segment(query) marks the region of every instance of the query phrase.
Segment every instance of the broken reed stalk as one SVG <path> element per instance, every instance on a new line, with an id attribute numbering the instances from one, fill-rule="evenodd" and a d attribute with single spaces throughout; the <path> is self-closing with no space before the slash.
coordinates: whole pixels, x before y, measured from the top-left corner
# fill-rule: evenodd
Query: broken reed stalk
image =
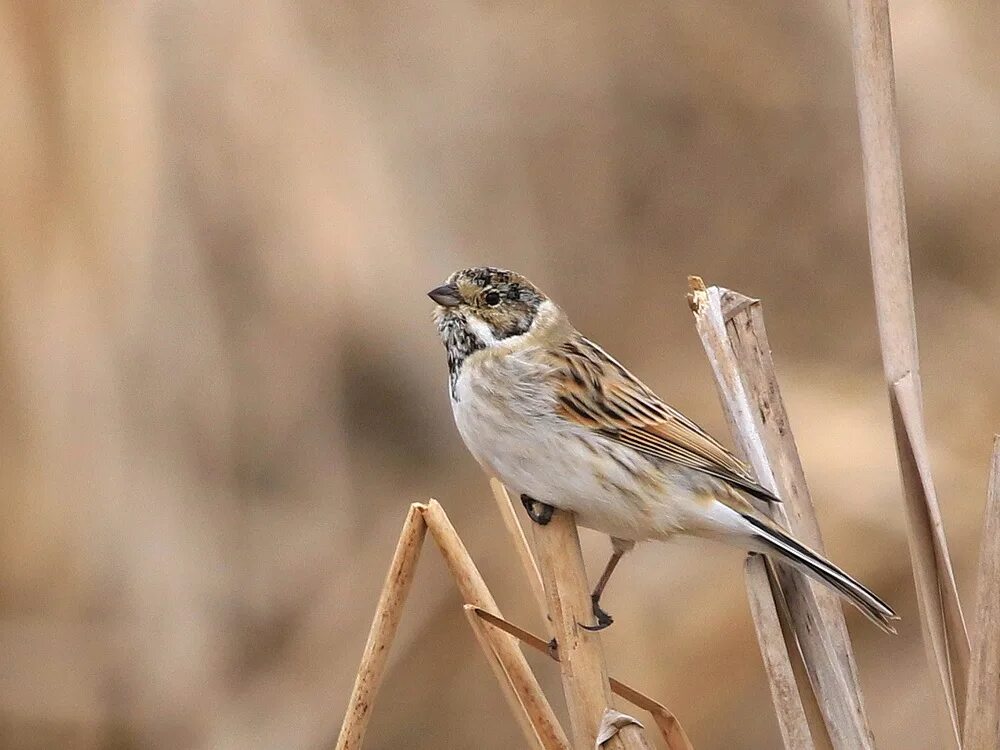
<path id="1" fill-rule="evenodd" d="M 753 469 L 758 481 L 785 501 L 762 509 L 809 544 L 822 549 L 815 513 L 807 489 L 774 371 L 759 301 L 714 286 L 707 290 L 699 277 L 691 277 L 689 300 L 696 319 L 696 325 L 714 374 L 733 437 Z M 778 577 L 812 689 L 799 691 L 806 700 L 815 700 L 831 743 L 838 750 L 874 749 L 874 741 L 863 705 L 853 653 L 839 604 L 814 588 L 804 575 L 785 566 L 776 566 Z M 784 650 L 784 642 L 774 627 L 758 623 L 758 634 L 763 649 Z M 750 596 L 769 596 L 759 578 L 747 580 L 754 589 Z M 787 714 L 778 721 L 804 720 L 789 714 L 788 702 L 775 708 Z M 776 608 L 780 618 L 784 611 L 779 601 Z M 772 695 L 780 693 L 778 686 L 772 686 Z M 801 707 L 791 706 L 796 715 Z"/>
<path id="2" fill-rule="evenodd" d="M 893 421 L 896 426 L 897 454 L 904 481 L 905 505 L 914 579 L 924 632 L 932 634 L 932 638 L 924 640 L 928 658 L 937 668 L 938 679 L 947 710 L 947 719 L 945 723 L 958 742 L 964 710 L 970 655 L 969 642 L 947 546 L 929 461 L 929 450 L 923 424 L 920 399 L 912 373 L 908 373 L 893 384 L 890 393 Z"/>
<path id="3" fill-rule="evenodd" d="M 720 301 L 722 315 L 748 397 L 759 418 L 755 422 L 778 494 L 784 501 L 780 509 L 774 509 L 794 535 L 821 554 L 826 554 L 815 511 L 778 383 L 760 301 L 723 289 Z M 805 646 L 800 646 L 803 658 L 802 665 L 810 679 L 820 705 L 813 701 L 807 702 L 807 709 L 831 704 L 828 692 L 844 696 L 847 700 L 834 701 L 825 716 L 848 710 L 874 746 L 874 742 L 865 712 L 857 667 L 840 599 L 826 588 L 808 585 L 816 601 L 802 598 L 801 587 L 787 581 L 792 571 L 782 566 L 772 570 L 772 583 L 777 574 L 792 601 L 799 600 L 790 610 L 790 621 L 796 622 L 797 632 L 813 630 L 808 619 L 819 617 L 824 627 L 820 638 L 811 638 Z M 825 722 L 818 727 L 822 736 L 813 738 L 824 747 L 835 745 L 834 736 Z M 839 661 L 845 685 L 841 684 L 833 666 L 833 661 Z M 849 744 L 855 741 L 849 734 L 841 741 Z M 816 645 L 821 645 L 824 650 L 816 652 Z M 839 725 L 843 719 L 833 718 Z"/>
<path id="4" fill-rule="evenodd" d="M 413 503 L 410 508 L 385 582 L 336 746 L 336 750 L 360 750 L 384 671 L 388 655 L 401 615 L 425 533 L 429 529 L 463 598 L 467 603 L 500 616 L 499 610 L 482 577 L 440 505 L 432 499 L 428 505 Z M 479 621 L 469 621 L 474 633 L 530 746 L 548 750 L 569 750 L 570 744 L 515 639 L 503 633 L 479 627 Z"/>
<path id="5" fill-rule="evenodd" d="M 561 661 L 546 641 L 504 620 L 483 579 L 440 504 L 433 500 L 426 504 L 415 503 L 410 506 L 382 592 L 336 746 L 337 750 L 358 750 L 362 744 L 425 535 L 429 529 L 465 602 L 464 614 L 530 747 L 545 750 L 568 750 L 571 746 L 518 646 L 519 640 Z M 610 690 L 651 713 L 669 750 L 693 750 L 690 742 L 674 715 L 659 703 L 626 684 L 603 675 Z M 628 750 L 646 750 L 650 748 L 641 724 L 631 717 L 613 710 L 605 701 L 597 730 L 600 747 Z M 542 582 L 505 488 L 494 480 L 492 487 L 502 513 L 514 523 L 507 529 L 527 553 L 520 558 L 530 579 L 534 576 L 540 590 Z M 575 550 L 584 593 L 587 585 L 574 525 L 572 544 L 564 549 Z M 584 660 L 574 657 L 574 669 L 583 677 L 591 678 Z M 597 654 L 603 662 L 598 643 Z M 553 551 L 558 558 L 566 555 Z M 590 750 L 593 744 L 581 746 Z"/>
<path id="6" fill-rule="evenodd" d="M 594 748 L 606 709 L 611 708 L 612 696 L 599 634 L 584 630 L 579 623 L 590 623 L 594 618 L 574 514 L 555 509 L 547 525 L 531 524 L 546 596 L 547 608 L 558 645 L 562 678 L 575 748 Z M 602 745 L 610 750 L 629 750 L 648 747 L 642 729 L 633 724 L 625 727 Z"/>
<path id="7" fill-rule="evenodd" d="M 789 527 L 796 537 L 821 554 L 826 554 L 817 518 L 777 379 L 760 301 L 729 290 L 722 290 L 721 298 L 722 314 L 733 350 L 742 367 L 742 378 L 749 399 L 757 408 L 761 440 L 766 454 Z M 834 631 L 831 640 L 850 682 L 849 688 L 861 696 L 857 667 L 839 597 L 826 588 L 813 587 L 827 627 Z"/>
<path id="8" fill-rule="evenodd" d="M 768 573 L 765 559 L 759 555 L 748 555 L 745 562 L 746 585 L 750 610 L 757 634 L 761 654 L 784 746 L 788 750 L 814 747 L 805 711 L 801 701 L 793 669 L 782 633 L 782 628 L 771 587 L 768 583 Z"/>
<path id="9" fill-rule="evenodd" d="M 900 152 L 888 0 L 848 0 L 852 31 L 852 47 L 875 299 L 884 370 L 889 390 L 899 465 L 903 483 L 910 551 L 925 647 L 935 678 L 935 702 L 944 719 L 946 747 L 960 748 L 962 706 L 969 645 L 927 460 L 918 354 Z"/>
<path id="10" fill-rule="evenodd" d="M 475 606 L 470 604 L 464 604 L 464 611 L 466 618 L 481 649 L 522 732 L 533 749 L 545 750 L 545 746 L 533 727 L 526 712 L 521 709 L 520 701 L 512 686 L 510 676 L 492 644 L 491 636 L 483 622 L 474 614 Z"/>
<path id="11" fill-rule="evenodd" d="M 427 527 L 417 505 L 410 505 L 399 539 L 377 606 L 376 611 L 336 746 L 337 750 L 358 750 L 361 746 L 377 693 L 383 677 L 391 643 L 395 635 L 412 581 Z"/>
<path id="12" fill-rule="evenodd" d="M 762 562 L 745 565 L 746 585 L 751 605 L 751 613 L 771 692 L 779 727 L 786 750 L 811 750 L 813 746 L 800 691 L 795 686 L 792 666 L 778 619 L 778 608 L 775 603 L 765 567 Z M 713 352 L 731 351 L 726 344 L 725 325 L 721 318 L 721 309 L 718 313 L 719 321 L 713 325 L 708 319 L 707 296 L 703 282 L 697 277 L 690 277 L 689 305 L 694 313 L 698 332 L 716 375 L 717 386 L 725 401 L 725 393 L 738 387 L 742 389 L 742 384 L 734 367 L 716 367 Z M 731 431 L 735 434 L 734 422 L 726 409 Z M 733 380 L 731 385 L 720 380 L 728 375 Z M 806 693 L 806 698 L 815 701 L 811 693 Z"/>
<path id="13" fill-rule="evenodd" d="M 974 638 L 968 687 L 963 739 L 967 748 L 1000 748 L 1000 654 L 1000 434 L 994 439 L 987 500 L 984 512 L 977 589 L 977 598 L 973 634 Z"/>
<path id="14" fill-rule="evenodd" d="M 489 634 L 490 646 L 501 664 L 511 690 L 516 695 L 520 709 L 527 716 L 534 735 L 544 748 L 567 749 L 571 746 L 515 639 L 508 635 L 490 630 Z M 428 527 L 440 550 L 464 601 L 501 616 L 500 611 L 486 584 L 440 504 L 432 499 L 428 505 L 420 507 Z M 508 689 L 504 687 L 505 695 L 509 694 Z"/>

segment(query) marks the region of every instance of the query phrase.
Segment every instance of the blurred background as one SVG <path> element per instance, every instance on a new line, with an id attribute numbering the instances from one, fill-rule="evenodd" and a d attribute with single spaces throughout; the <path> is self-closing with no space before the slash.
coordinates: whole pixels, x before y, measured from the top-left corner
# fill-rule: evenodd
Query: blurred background
<path id="1" fill-rule="evenodd" d="M 387 565 L 408 504 L 434 496 L 443 503 L 509 617 L 542 630 L 480 472 L 459 441 L 447 405 L 445 361 L 424 293 L 458 267 L 487 263 L 520 270 L 563 304 L 578 327 L 610 349 L 667 399 L 724 438 L 725 425 L 684 297 L 687 273 L 762 298 L 779 375 L 831 555 L 894 604 L 904 619 L 894 639 L 847 612 L 879 747 L 938 747 L 909 568 L 898 477 L 874 319 L 845 2 L 419 2 L 6 0 L 0 3 L 0 205 L 0 745 L 4 748 L 326 748 L 334 742 Z M 892 5 L 908 206 L 927 417 L 939 492 L 966 610 L 971 609 L 988 454 L 1000 420 L 1000 10 L 996 4 L 901 0 Z M 669 705 L 699 748 L 776 748 L 779 739 L 746 605 L 740 554 L 694 542 L 642 546 L 626 559 L 604 602 L 617 621 L 604 640 L 612 671 Z M 436 549 L 426 547 L 368 737 L 368 748 L 516 748 L 522 741 L 471 635 Z M 593 577 L 607 554 L 607 540 L 585 531 L 585 553 Z M 558 670 L 532 655 L 544 685 L 559 703 Z"/>

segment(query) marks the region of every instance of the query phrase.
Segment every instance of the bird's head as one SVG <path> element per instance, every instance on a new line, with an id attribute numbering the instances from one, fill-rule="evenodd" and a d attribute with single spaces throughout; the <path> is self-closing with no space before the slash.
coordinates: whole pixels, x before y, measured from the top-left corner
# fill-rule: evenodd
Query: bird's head
<path id="1" fill-rule="evenodd" d="M 548 298 L 527 279 L 514 272 L 488 267 L 478 267 L 455 271 L 444 284 L 427 293 L 436 304 L 435 317 L 442 340 L 448 352 L 449 365 L 454 373 L 465 358 L 476 351 L 498 346 L 531 330 Z"/>

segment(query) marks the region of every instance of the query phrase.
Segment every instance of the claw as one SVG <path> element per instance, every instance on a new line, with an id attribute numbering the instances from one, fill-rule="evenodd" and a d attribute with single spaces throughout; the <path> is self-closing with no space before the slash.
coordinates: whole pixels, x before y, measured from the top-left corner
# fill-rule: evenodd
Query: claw
<path id="1" fill-rule="evenodd" d="M 592 610 L 597 622 L 596 625 L 580 625 L 582 628 L 591 632 L 597 632 L 607 628 L 613 623 L 613 619 L 611 615 L 602 609 L 599 605 L 599 597 L 592 596 Z"/>
<path id="2" fill-rule="evenodd" d="M 531 520 L 540 525 L 545 525 L 550 522 L 554 511 L 554 507 L 536 500 L 527 495 L 521 494 L 521 500 L 523 505 Z"/>

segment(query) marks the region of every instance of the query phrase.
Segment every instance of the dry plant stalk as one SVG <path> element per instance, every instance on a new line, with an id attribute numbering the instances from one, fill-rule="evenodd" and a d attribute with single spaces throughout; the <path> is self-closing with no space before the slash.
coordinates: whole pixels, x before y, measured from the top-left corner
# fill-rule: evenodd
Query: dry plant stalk
<path id="1" fill-rule="evenodd" d="M 573 513 L 555 509 L 547 525 L 533 524 L 532 528 L 550 616 L 558 645 L 561 671 L 575 747 L 580 748 L 594 748 L 605 709 L 611 707 L 612 697 L 599 635 L 585 630 L 579 625 L 593 620 L 589 589 Z M 610 750 L 636 750 L 648 747 L 641 727 L 629 725 L 602 745 Z"/>
<path id="2" fill-rule="evenodd" d="M 336 747 L 339 750 L 358 750 L 361 746 L 377 693 L 383 677 L 390 647 L 398 626 L 409 589 L 412 581 L 427 527 L 418 506 L 414 503 L 408 511 L 378 604 Z"/>
<path id="3" fill-rule="evenodd" d="M 525 572 L 538 601 L 540 613 L 544 621 L 548 622 L 548 611 L 544 588 L 539 570 L 525 537 L 508 492 L 500 481 L 492 477 L 490 483 L 496 502 L 517 550 Z M 609 676 L 610 691 L 651 713 L 669 750 L 693 750 L 690 741 L 674 715 L 666 707 L 635 689 Z M 538 637 L 503 619 L 477 609 L 477 615 L 529 645 L 546 653 L 558 662 L 560 656 L 549 648 L 549 644 Z"/>
<path id="4" fill-rule="evenodd" d="M 963 740 L 967 748 L 1000 748 L 1000 434 L 994 437 L 987 501 L 984 513 L 977 590 L 977 600 L 973 632 L 974 640 L 969 678 Z"/>
<path id="5" fill-rule="evenodd" d="M 760 650 L 785 749 L 813 748 L 813 743 L 805 711 L 801 702 L 793 669 L 782 633 L 782 628 L 771 587 L 768 583 L 768 573 L 765 559 L 759 555 L 749 555 L 745 562 L 745 572 L 749 605 L 757 633 Z"/>
<path id="6" fill-rule="evenodd" d="M 545 593 L 540 573 L 521 526 L 517 519 L 515 509 L 507 491 L 503 484 L 495 478 L 490 478 L 490 486 L 506 528 L 514 546 L 542 618 L 547 620 L 547 606 Z"/>
<path id="7" fill-rule="evenodd" d="M 745 572 L 746 584 L 755 630 L 765 669 L 779 727 L 786 750 L 812 750 L 815 746 L 811 736 L 806 711 L 802 702 L 803 692 L 796 688 L 794 670 L 783 635 L 780 617 L 784 617 L 788 607 L 781 607 L 773 595 L 767 572 L 763 564 L 746 564 Z M 816 701 L 812 693 L 805 691 L 806 700 Z M 815 704 L 812 713 L 820 715 L 819 705 Z M 766 606 L 757 604 L 766 601 Z"/>
<path id="8" fill-rule="evenodd" d="M 357 750 L 361 747 L 408 591 L 425 534 L 429 528 L 466 603 L 500 615 L 498 608 L 482 577 L 440 505 L 432 499 L 428 505 L 415 503 L 410 507 L 380 599 L 336 747 L 340 750 Z M 530 746 L 548 750 L 569 750 L 570 744 L 515 639 L 505 634 L 481 627 L 477 618 L 471 618 L 470 625 Z"/>
<path id="9" fill-rule="evenodd" d="M 721 311 L 733 350 L 742 367 L 741 375 L 749 399 L 757 408 L 761 440 L 783 508 L 787 524 L 794 535 L 821 554 L 826 554 L 817 518 L 777 379 L 760 301 L 729 290 L 721 290 Z M 831 640 L 849 680 L 849 688 L 861 696 L 857 668 L 840 601 L 836 594 L 824 588 L 812 587 L 822 611 L 824 624 L 833 631 Z"/>
<path id="10" fill-rule="evenodd" d="M 713 370 L 733 436 L 761 483 L 783 498 L 785 503 L 764 508 L 775 520 L 821 549 L 817 523 L 773 369 L 759 302 L 717 287 L 706 289 L 701 279 L 692 276 L 690 300 L 696 319 L 696 325 Z M 805 690 L 805 697 L 816 701 L 832 746 L 840 750 L 875 747 L 864 709 L 853 654 L 839 605 L 817 592 L 803 574 L 780 565 L 776 569 L 787 604 L 791 622 L 813 690 L 812 696 Z M 783 638 L 780 642 L 773 626 L 765 629 L 758 622 L 758 634 L 763 651 L 784 652 Z M 789 712 L 787 692 L 772 684 L 772 694 L 786 700 L 778 709 L 786 714 L 778 723 L 800 719 Z M 748 578 L 752 597 L 770 596 L 758 579 Z M 779 618 L 784 609 L 777 601 Z M 792 706 L 795 715 L 801 707 Z"/>
<path id="11" fill-rule="evenodd" d="M 429 529 L 466 604 L 463 610 L 474 634 L 530 747 L 545 750 L 569 750 L 570 744 L 518 646 L 520 640 L 560 661 L 547 642 L 504 620 L 483 579 L 440 504 L 433 500 L 426 504 L 411 504 L 382 592 L 336 746 L 337 750 L 357 750 L 361 747 L 425 535 Z M 674 715 L 661 704 L 629 686 L 606 676 L 599 641 L 581 642 L 582 636 L 597 636 L 580 630 L 573 620 L 574 639 L 564 638 L 574 674 L 573 700 L 582 697 L 600 708 L 594 734 L 599 726 L 605 728 L 600 747 L 628 750 L 646 750 L 650 748 L 641 724 L 623 714 L 608 710 L 612 691 L 651 713 L 669 750 L 692 750 L 691 744 Z M 556 577 L 569 573 L 576 586 L 567 587 L 563 579 L 556 580 L 547 595 L 552 595 L 559 611 L 569 618 L 580 611 L 577 587 L 589 601 L 578 537 L 571 515 L 562 514 L 563 529 L 548 541 L 550 569 Z M 493 490 L 528 576 L 541 589 L 541 579 L 505 488 L 494 480 Z M 483 620 L 497 627 L 484 627 Z M 581 747 L 594 747 L 584 741 Z"/>
<path id="12" fill-rule="evenodd" d="M 497 633 L 491 630 L 489 634 L 490 646 L 496 657 L 503 666 L 503 671 L 523 713 L 527 716 L 534 735 L 544 748 L 569 748 L 570 744 L 515 639 L 507 634 Z M 432 499 L 428 504 L 419 506 L 429 530 L 435 540 L 465 602 L 487 610 L 501 616 L 500 611 L 486 584 L 440 504 Z M 503 687 L 505 695 L 509 695 L 508 689 Z"/>
<path id="13" fill-rule="evenodd" d="M 785 749 L 814 748 L 800 691 L 795 688 L 793 668 L 785 643 L 779 618 L 785 610 L 775 601 L 766 568 L 762 562 L 746 565 L 746 583 L 756 633 L 763 660 Z M 731 352 L 725 333 L 725 324 L 721 316 L 721 307 L 716 312 L 718 320 L 713 323 L 708 320 L 707 292 L 700 278 L 690 277 L 689 305 L 696 316 L 696 325 L 704 347 L 711 361 L 715 352 Z M 735 368 L 718 366 L 712 361 L 713 366 L 722 400 L 726 402 L 726 394 L 744 388 Z M 732 432 L 736 434 L 735 423 L 727 407 L 727 417 Z M 805 691 L 805 699 L 815 701 L 813 694 Z M 757 446 L 759 456 L 763 457 L 763 446 Z M 745 404 L 746 399 L 736 401 L 736 405 Z M 813 712 L 820 713 L 817 704 Z M 721 379 L 729 377 L 729 383 Z M 747 415 L 744 420 L 752 418 Z"/>
<path id="14" fill-rule="evenodd" d="M 918 354 L 899 141 L 888 0 L 849 0 L 852 34 L 852 45 L 876 308 L 884 370 L 893 406 L 893 419 L 898 459 L 903 482 L 909 542 L 924 640 L 930 666 L 936 675 L 936 705 L 944 718 L 946 747 L 960 748 L 962 703 L 969 646 L 930 475 L 925 444 Z"/>
<path id="15" fill-rule="evenodd" d="M 937 666 L 938 681 L 953 732 L 959 732 L 964 711 L 970 654 L 969 642 L 947 546 L 929 462 L 929 450 L 923 428 L 920 399 L 912 373 L 908 373 L 891 385 L 890 399 L 896 432 L 898 458 L 904 481 L 906 518 L 918 605 L 924 633 L 928 660 Z"/>
<path id="16" fill-rule="evenodd" d="M 636 689 L 614 678 L 609 676 L 609 684 L 612 692 L 651 714 L 660 731 L 668 750 L 693 750 L 693 746 L 673 713 L 660 703 Z M 538 636 L 504 619 L 478 608 L 471 608 L 476 615 L 490 624 L 514 636 L 524 643 L 541 652 L 558 662 L 560 659 L 558 649 L 552 649 L 549 643 Z"/>
<path id="17" fill-rule="evenodd" d="M 464 604 L 464 610 L 465 616 L 482 651 L 521 730 L 531 747 L 540 750 L 547 750 L 531 723 L 527 714 L 522 708 L 518 696 L 514 690 L 510 676 L 503 662 L 493 646 L 489 632 L 480 619 L 473 614 L 477 608 L 470 604 Z"/>

